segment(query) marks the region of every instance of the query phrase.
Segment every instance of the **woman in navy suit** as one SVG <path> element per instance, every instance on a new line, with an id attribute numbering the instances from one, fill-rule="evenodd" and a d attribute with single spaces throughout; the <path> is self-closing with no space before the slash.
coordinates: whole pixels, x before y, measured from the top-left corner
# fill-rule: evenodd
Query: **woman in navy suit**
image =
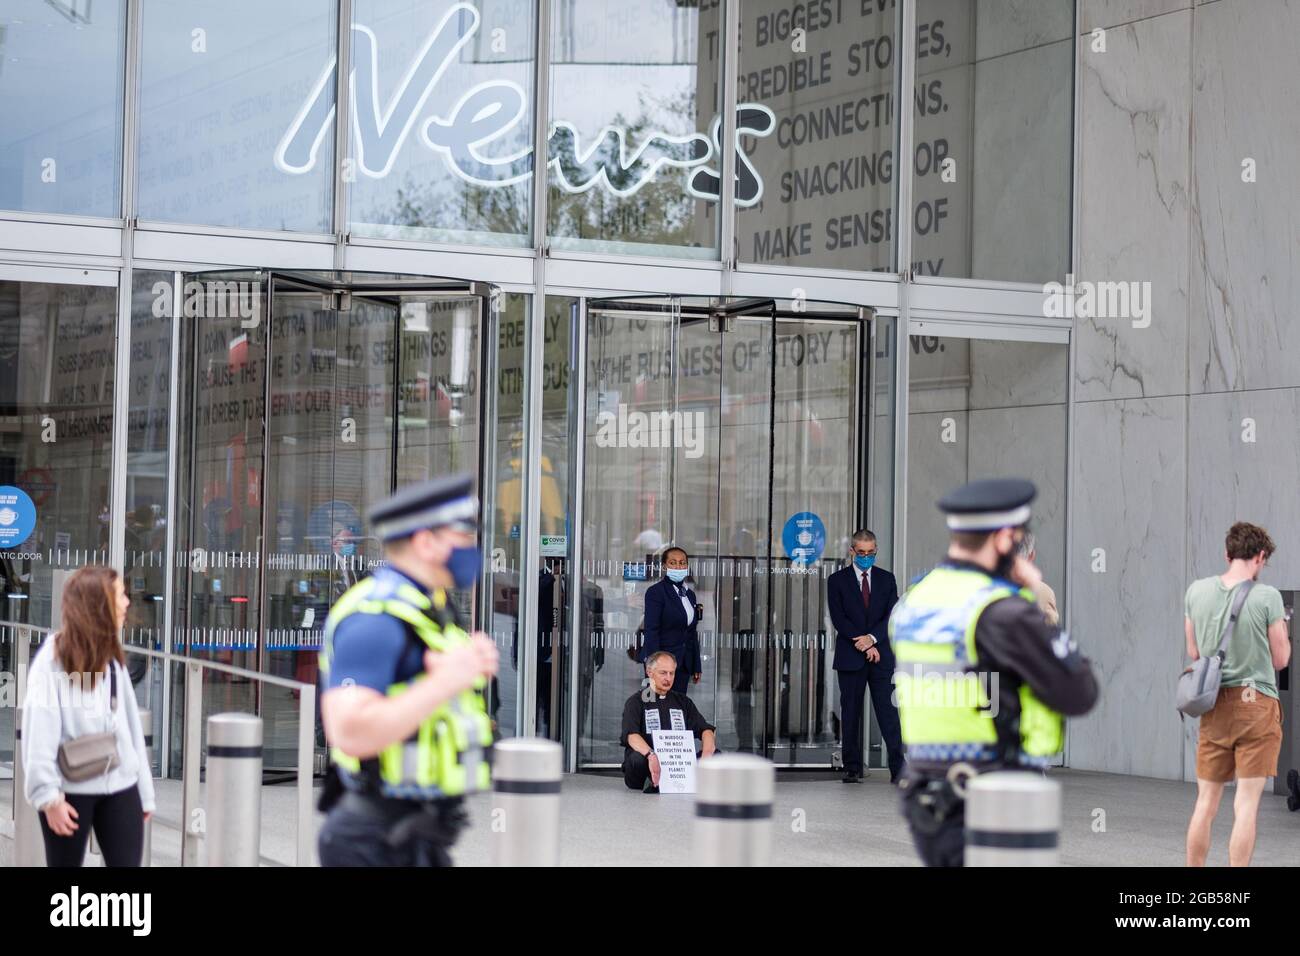
<path id="1" fill-rule="evenodd" d="M 697 602 L 695 592 L 685 585 L 689 559 L 686 551 L 679 547 L 671 547 L 664 554 L 665 577 L 646 591 L 645 602 L 644 643 L 637 659 L 642 662 L 657 651 L 667 651 L 673 655 L 678 665 L 673 690 L 684 694 L 688 687 L 688 678 L 698 684 L 703 674 L 697 632 L 700 607 Z"/>

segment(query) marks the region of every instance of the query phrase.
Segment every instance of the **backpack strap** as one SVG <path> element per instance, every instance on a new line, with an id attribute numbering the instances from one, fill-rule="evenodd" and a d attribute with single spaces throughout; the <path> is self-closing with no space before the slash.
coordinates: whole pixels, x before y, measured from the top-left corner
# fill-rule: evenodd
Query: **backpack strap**
<path id="1" fill-rule="evenodd" d="M 1217 653 L 1221 662 L 1225 660 L 1227 652 L 1235 633 L 1235 627 L 1247 596 L 1255 583 L 1253 579 L 1247 579 L 1238 585 L 1231 605 L 1229 618 L 1225 625 L 1224 630 L 1221 636 Z"/>

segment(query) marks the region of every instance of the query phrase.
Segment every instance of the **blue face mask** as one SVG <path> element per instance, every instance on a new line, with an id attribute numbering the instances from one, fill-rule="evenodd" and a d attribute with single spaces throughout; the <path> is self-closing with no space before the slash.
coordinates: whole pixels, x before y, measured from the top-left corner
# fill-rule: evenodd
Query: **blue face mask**
<path id="1" fill-rule="evenodd" d="M 867 570 L 874 566 L 875 559 L 875 555 L 869 556 L 854 556 L 854 562 L 856 567 L 862 570 Z"/>
<path id="2" fill-rule="evenodd" d="M 674 583 L 680 583 L 684 581 L 688 574 L 688 569 L 667 569 L 666 572 L 667 577 Z"/>
<path id="3" fill-rule="evenodd" d="M 453 548 L 447 561 L 447 569 L 452 576 L 456 588 L 470 588 L 480 576 L 482 560 L 480 549 L 476 546 Z"/>
<path id="4" fill-rule="evenodd" d="M 355 542 L 345 542 L 340 545 L 340 554 L 347 556 L 351 556 L 355 554 L 357 549 L 357 546 Z"/>

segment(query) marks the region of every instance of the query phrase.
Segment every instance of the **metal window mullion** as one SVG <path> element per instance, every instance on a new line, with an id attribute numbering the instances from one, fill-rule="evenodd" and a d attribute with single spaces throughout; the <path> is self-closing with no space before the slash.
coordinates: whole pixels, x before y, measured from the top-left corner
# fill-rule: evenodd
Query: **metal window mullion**
<path id="1" fill-rule="evenodd" d="M 179 371 L 181 338 L 180 318 L 183 299 L 183 273 L 172 272 L 171 341 L 169 361 L 166 516 L 164 555 L 164 577 L 163 652 L 172 654 L 172 636 L 174 624 L 176 545 L 176 529 L 179 439 L 178 433 L 180 393 Z M 161 727 L 160 774 L 165 778 L 170 774 L 171 696 L 171 667 L 163 663 L 161 715 L 156 715 L 155 732 Z"/>
<path id="2" fill-rule="evenodd" d="M 128 459 L 128 434 L 132 290 L 132 262 L 135 197 L 135 147 L 137 119 L 140 8 L 141 0 L 129 0 L 125 13 L 125 33 L 126 45 L 122 77 L 124 110 L 121 140 L 122 160 L 120 187 L 120 212 L 124 221 L 121 237 L 122 268 L 118 281 L 112 423 L 109 451 L 110 469 L 110 533 L 107 563 L 125 573 L 125 518 Z"/>
<path id="3" fill-rule="evenodd" d="M 349 151 L 351 106 L 351 77 L 352 0 L 338 0 L 336 38 L 335 128 L 333 174 L 332 230 L 335 238 L 334 263 L 336 269 L 345 269 L 346 247 L 349 231 L 349 199 L 343 172 L 343 167 Z"/>
<path id="4" fill-rule="evenodd" d="M 566 759 L 566 771 L 577 772 L 581 729 L 579 725 L 579 695 L 582 691 L 578 640 L 589 640 L 581 629 L 587 623 L 582 614 L 584 498 L 585 441 L 586 435 L 587 299 L 582 296 L 579 300 L 577 321 L 570 330 L 573 397 L 569 405 L 572 417 L 570 459 L 572 468 L 569 486 L 572 494 L 569 510 L 573 517 L 570 529 L 569 552 L 572 561 L 568 592 L 570 604 L 568 611 L 571 648 L 569 667 L 569 736 Z"/>
<path id="5" fill-rule="evenodd" d="M 538 649 L 530 631 L 537 623 L 540 559 L 540 499 L 543 405 L 540 388 L 544 358 L 545 268 L 548 203 L 547 189 L 549 109 L 550 2 L 538 2 L 535 28 L 533 193 L 534 293 L 525 316 L 525 357 L 522 418 L 524 422 L 524 484 L 522 498 L 520 565 L 520 603 L 518 616 L 520 685 L 517 727 L 519 736 L 536 736 L 536 661 Z"/>
<path id="6" fill-rule="evenodd" d="M 722 72 L 722 89 L 721 122 L 719 140 L 719 203 L 720 214 L 719 251 L 723 266 L 721 291 L 723 295 L 731 295 L 737 263 L 736 236 L 737 231 L 735 195 L 736 125 L 738 86 L 740 0 L 726 0 L 722 28 L 723 41 L 719 48 L 719 67 Z"/>

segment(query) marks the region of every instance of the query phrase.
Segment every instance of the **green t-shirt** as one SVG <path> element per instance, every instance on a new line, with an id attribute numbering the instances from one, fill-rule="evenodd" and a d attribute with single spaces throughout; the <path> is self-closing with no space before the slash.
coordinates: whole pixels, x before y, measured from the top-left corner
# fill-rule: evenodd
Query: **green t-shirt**
<path id="1" fill-rule="evenodd" d="M 1244 686 L 1251 682 L 1258 691 L 1274 698 L 1278 697 L 1267 632 L 1269 627 L 1285 615 L 1281 593 L 1272 586 L 1256 582 L 1245 601 L 1223 665 L 1221 686 Z M 1185 598 L 1185 614 L 1193 623 L 1197 646 L 1202 657 L 1217 652 L 1219 641 L 1230 612 L 1234 588 L 1226 587 L 1218 576 L 1196 580 L 1188 589 Z"/>

